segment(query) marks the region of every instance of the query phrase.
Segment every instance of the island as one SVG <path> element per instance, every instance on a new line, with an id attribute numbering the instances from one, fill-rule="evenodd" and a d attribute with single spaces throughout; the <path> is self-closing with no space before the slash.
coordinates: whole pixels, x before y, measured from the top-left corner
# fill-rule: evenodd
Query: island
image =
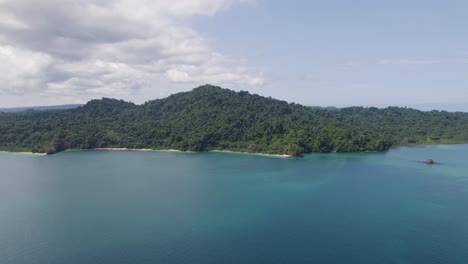
<path id="1" fill-rule="evenodd" d="M 435 164 L 434 160 L 430 159 L 427 159 L 425 162 L 426 164 L 431 165 Z"/>
<path id="2" fill-rule="evenodd" d="M 352 152 L 366 152 L 385 151 L 393 147 L 420 144 L 468 143 L 468 113 L 457 112 L 431 111 L 425 112 L 410 108 L 392 107 L 385 108 L 367 107 L 328 108 L 306 106 L 265 97 L 244 91 L 238 92 L 211 85 L 204 85 L 187 92 L 178 93 L 163 99 L 152 100 L 140 105 L 121 100 L 106 98 L 90 101 L 84 105 L 71 109 L 52 110 L 44 111 L 32 110 L 10 113 L 0 112 L 0 150 L 54 154 L 69 149 L 121 148 L 134 149 L 173 149 L 183 151 L 227 151 L 299 156 L 309 153 Z"/>

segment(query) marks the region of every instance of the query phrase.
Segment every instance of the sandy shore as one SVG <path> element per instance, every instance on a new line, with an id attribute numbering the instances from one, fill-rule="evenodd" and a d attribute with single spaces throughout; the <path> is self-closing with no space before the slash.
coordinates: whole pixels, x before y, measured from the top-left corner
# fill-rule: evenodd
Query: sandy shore
<path id="1" fill-rule="evenodd" d="M 97 150 L 114 151 L 154 151 L 151 149 L 137 149 L 121 148 L 95 148 L 90 150 Z"/>
<path id="2" fill-rule="evenodd" d="M 189 151 L 185 151 L 174 149 L 141 149 L 121 148 L 93 148 L 95 149 L 90 149 L 91 151 L 95 150 L 100 151 L 146 151 L 167 152 L 171 152 L 192 153 L 199 153 L 197 152 Z M 253 155 L 269 157 L 286 158 L 291 158 L 292 156 L 284 154 L 274 154 L 254 153 L 244 152 L 224 150 L 211 150 L 207 152 L 224 153 L 240 154 L 247 155 Z M 11 153 L 42 156 L 48 155 L 45 153 L 19 152 L 18 152 L 17 152 L 0 151 L 0 153 Z M 64 151 L 86 151 L 88 150 L 78 149 L 68 149 Z"/>
<path id="3" fill-rule="evenodd" d="M 251 155 L 264 156 L 270 157 L 287 158 L 291 158 L 292 156 L 285 154 L 273 154 L 255 153 L 243 152 L 224 150 L 212 150 L 208 152 L 226 153 L 241 154 Z"/>
<path id="4" fill-rule="evenodd" d="M 146 151 L 165 152 L 172 152 L 189 153 L 200 153 L 198 152 L 190 151 L 186 151 L 175 149 L 140 149 L 122 148 L 95 148 L 90 150 L 112 151 Z"/>
<path id="5" fill-rule="evenodd" d="M 149 151 L 170 152 L 177 152 L 192 153 L 196 153 L 198 152 L 189 151 L 185 151 L 174 149 L 139 149 L 119 148 L 96 148 L 91 150 L 117 151 Z M 226 153 L 241 154 L 250 155 L 254 155 L 272 157 L 287 158 L 291 158 L 292 156 L 284 154 L 271 154 L 257 153 L 241 152 L 237 151 L 221 150 L 211 150 L 207 152 Z"/>
<path id="6" fill-rule="evenodd" d="M 48 155 L 45 153 L 41 153 L 25 152 L 14 152 L 4 151 L 0 151 L 0 153 L 10 153 L 17 154 L 28 155 L 43 156 Z"/>
<path id="7" fill-rule="evenodd" d="M 168 152 L 178 152 L 191 153 L 195 153 L 192 151 L 185 151 L 174 149 L 157 149 L 152 151 Z"/>

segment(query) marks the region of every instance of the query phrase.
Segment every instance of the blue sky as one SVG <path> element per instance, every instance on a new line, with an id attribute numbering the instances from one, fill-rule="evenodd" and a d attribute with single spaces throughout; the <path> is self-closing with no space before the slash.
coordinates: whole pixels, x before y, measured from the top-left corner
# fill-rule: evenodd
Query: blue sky
<path id="1" fill-rule="evenodd" d="M 255 6 L 248 8 L 236 8 L 219 16 L 195 19 L 194 25 L 203 34 L 214 37 L 215 47 L 227 54 L 246 58 L 251 66 L 263 69 L 266 85 L 252 89 L 262 94 L 313 105 L 411 105 L 423 108 L 445 105 L 451 109 L 461 107 L 468 111 L 468 91 L 468 15 L 468 1 L 292 1 L 287 4 L 283 1 L 259 1 Z"/>
<path id="2" fill-rule="evenodd" d="M 208 83 L 238 90 L 243 90 L 306 105 L 333 106 L 348 106 L 357 105 L 385 107 L 389 105 L 408 106 L 423 109 L 468 110 L 468 1 L 336 1 L 214 0 L 147 1 L 141 0 L 85 0 L 78 2 L 64 0 L 62 6 L 53 1 L 2 0 L 0 4 L 0 61 L 0 107 L 73 103 L 83 103 L 92 98 L 115 97 L 140 103 Z"/>

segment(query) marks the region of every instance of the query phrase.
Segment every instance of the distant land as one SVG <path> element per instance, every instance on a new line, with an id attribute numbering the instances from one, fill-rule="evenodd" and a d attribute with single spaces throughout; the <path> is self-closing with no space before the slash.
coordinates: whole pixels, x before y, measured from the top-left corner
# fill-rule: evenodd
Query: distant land
<path id="1" fill-rule="evenodd" d="M 68 104 L 64 105 L 44 106 L 19 107 L 4 108 L 0 108 L 0 112 L 12 112 L 33 111 L 39 111 L 58 110 L 63 110 L 76 108 L 82 106 L 82 104 Z"/>
<path id="2" fill-rule="evenodd" d="M 184 151 L 204 151 L 219 150 L 297 156 L 309 153 L 384 151 L 401 145 L 464 143 L 468 142 L 468 113 L 439 111 L 422 111 L 409 108 L 391 107 L 383 109 L 372 107 L 358 107 L 336 108 L 311 107 L 260 96 L 244 91 L 237 92 L 212 85 L 204 85 L 187 92 L 178 93 L 163 99 L 153 100 L 140 105 L 121 100 L 106 98 L 90 101 L 82 106 L 67 107 L 70 109 L 38 109 L 27 111 L 0 113 L 0 150 L 7 151 L 43 153 L 51 154 L 71 149 L 121 148 L 136 149 L 174 149 Z"/>

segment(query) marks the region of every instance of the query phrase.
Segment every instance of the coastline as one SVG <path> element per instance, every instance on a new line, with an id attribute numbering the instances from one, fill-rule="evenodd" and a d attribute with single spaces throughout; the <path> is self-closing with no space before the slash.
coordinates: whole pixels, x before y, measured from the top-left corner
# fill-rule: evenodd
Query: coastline
<path id="1" fill-rule="evenodd" d="M 222 150 L 211 150 L 207 152 L 222 153 L 240 154 L 249 155 L 264 156 L 268 157 L 285 158 L 293 158 L 293 156 L 285 154 L 272 154 L 258 153 L 242 152 L 238 151 Z"/>
<path id="2" fill-rule="evenodd" d="M 216 153 L 227 153 L 234 154 L 251 155 L 268 157 L 277 158 L 295 158 L 294 156 L 285 154 L 272 154 L 260 153 L 248 152 L 225 150 L 211 150 L 198 152 L 194 151 L 186 151 L 175 149 L 152 149 L 144 148 L 140 149 L 126 148 L 95 148 L 91 149 L 67 149 L 63 151 L 70 151 L 140 151 L 147 152 L 151 151 L 160 152 L 169 152 L 192 153 L 201 153 L 205 152 L 207 153 L 211 152 Z M 350 152 L 341 152 L 319 153 L 303 153 L 306 154 L 340 154 L 363 153 L 377 153 L 390 151 L 396 149 L 407 147 L 407 148 L 422 147 L 436 146 L 451 145 L 464 145 L 468 144 L 468 143 L 465 142 L 461 143 L 450 143 L 420 144 L 400 145 L 392 147 L 387 150 L 383 151 L 372 151 Z M 43 156 L 52 155 L 54 154 L 40 153 L 36 153 L 24 151 L 10 151 L 0 150 L 0 153 L 7 153 L 24 155 Z"/>
<path id="3" fill-rule="evenodd" d="M 197 153 L 199 152 L 190 151 L 185 151 L 174 149 L 141 149 L 121 148 L 95 148 L 93 149 L 85 150 L 84 151 L 147 151 L 164 152 L 171 152 L 192 153 Z M 253 155 L 270 157 L 283 158 L 292 158 L 292 156 L 285 154 L 272 154 L 258 153 L 242 152 L 238 151 L 222 150 L 210 150 L 205 152 L 222 153 L 240 154 L 249 155 Z M 67 150 L 64 151 L 82 151 L 83 150 L 77 149 L 71 149 Z"/>
<path id="4" fill-rule="evenodd" d="M 7 151 L 0 151 L 0 153 L 10 153 L 15 154 L 28 155 L 41 156 L 45 156 L 48 154 L 44 153 L 39 153 L 27 152 L 23 152 Z"/>
<path id="5" fill-rule="evenodd" d="M 92 149 L 89 150 L 109 151 L 154 151 L 151 149 L 137 149 L 121 148 L 96 148 Z M 70 149 L 71 151 L 76 150 L 74 149 Z"/>
<path id="6" fill-rule="evenodd" d="M 170 152 L 192 152 L 190 151 L 183 151 L 175 149 L 149 149 L 145 148 L 141 149 L 123 148 L 96 148 L 92 149 L 88 149 L 92 151 L 94 150 L 101 151 L 153 151 Z M 73 151 L 76 149 L 72 149 L 69 151 Z"/>

